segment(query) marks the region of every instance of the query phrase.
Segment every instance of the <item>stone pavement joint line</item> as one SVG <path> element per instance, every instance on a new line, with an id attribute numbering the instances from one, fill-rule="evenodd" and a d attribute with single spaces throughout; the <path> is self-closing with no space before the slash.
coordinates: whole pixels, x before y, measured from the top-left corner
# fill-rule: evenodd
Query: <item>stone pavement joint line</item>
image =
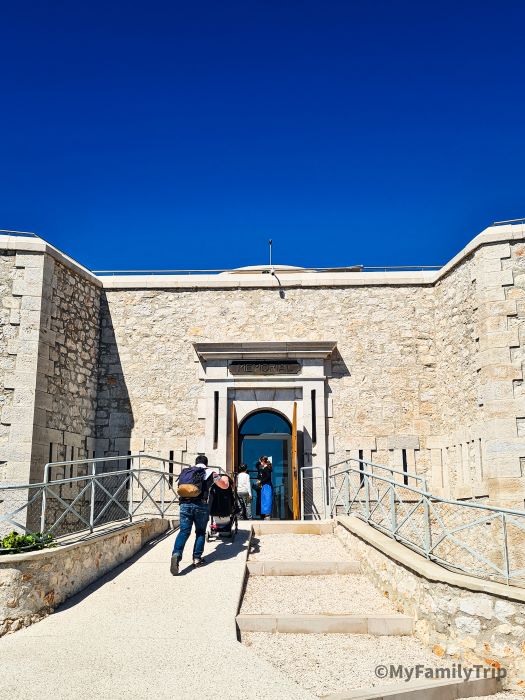
<path id="1" fill-rule="evenodd" d="M 179 577 L 170 576 L 169 565 L 174 533 L 149 544 L 134 557 L 67 602 L 45 620 L 0 639 L 0 697 L 12 700 L 74 700 L 87 697 L 97 700 L 144 700 L 148 698 L 178 700 L 268 699 L 307 700 L 312 697 L 282 673 L 237 641 L 235 619 L 243 584 L 250 530 L 247 524 L 241 524 L 234 543 L 225 540 L 205 545 L 208 566 L 195 570 L 190 566 L 193 538 L 188 542 Z"/>

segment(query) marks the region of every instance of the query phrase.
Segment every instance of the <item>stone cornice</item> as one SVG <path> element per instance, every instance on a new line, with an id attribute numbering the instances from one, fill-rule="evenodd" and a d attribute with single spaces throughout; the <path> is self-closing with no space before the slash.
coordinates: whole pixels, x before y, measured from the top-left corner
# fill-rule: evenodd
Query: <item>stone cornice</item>
<path id="1" fill-rule="evenodd" d="M 310 358 L 317 359 L 327 359 L 336 348 L 336 341 L 301 341 L 279 342 L 227 342 L 221 343 L 194 343 L 195 350 L 200 359 L 204 361 L 214 360 L 259 359 L 269 359 L 273 360 Z"/>
<path id="2" fill-rule="evenodd" d="M 278 280 L 272 275 L 246 269 L 241 274 L 234 270 L 220 274 L 119 274 L 98 276 L 41 238 L 9 235 L 0 235 L 0 249 L 24 252 L 46 253 L 98 286 L 110 290 L 143 289 L 205 290 L 252 289 L 310 288 L 378 286 L 433 286 L 466 258 L 482 246 L 525 239 L 525 224 L 508 224 L 488 227 L 468 243 L 464 248 L 439 270 L 429 271 L 388 271 L 384 272 L 328 271 L 314 272 L 291 268 L 284 272 L 277 270 L 280 276 Z"/>

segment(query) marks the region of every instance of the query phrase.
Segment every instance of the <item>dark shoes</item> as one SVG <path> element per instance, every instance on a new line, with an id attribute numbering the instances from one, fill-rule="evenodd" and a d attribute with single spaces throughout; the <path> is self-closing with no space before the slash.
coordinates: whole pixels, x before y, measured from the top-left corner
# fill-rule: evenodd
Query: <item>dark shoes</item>
<path id="1" fill-rule="evenodd" d="M 179 574 L 179 568 L 181 560 L 181 556 L 173 555 L 171 558 L 170 570 L 171 574 L 175 576 Z M 204 566 L 207 562 L 201 557 L 199 558 L 193 558 L 193 567 L 198 568 Z"/>
<path id="2" fill-rule="evenodd" d="M 181 559 L 182 558 L 176 555 L 173 555 L 171 558 L 170 570 L 171 574 L 175 576 L 178 575 L 179 571 L 179 566 Z"/>

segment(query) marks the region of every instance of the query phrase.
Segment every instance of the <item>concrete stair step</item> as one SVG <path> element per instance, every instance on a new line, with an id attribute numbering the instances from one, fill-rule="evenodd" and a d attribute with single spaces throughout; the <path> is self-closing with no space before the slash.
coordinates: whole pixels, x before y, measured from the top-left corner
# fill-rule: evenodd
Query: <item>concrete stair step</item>
<path id="1" fill-rule="evenodd" d="M 496 678 L 482 678 L 467 681 L 455 680 L 439 680 L 415 682 L 413 681 L 376 687 L 371 689 L 358 689 L 321 696 L 326 700 L 455 700 L 461 698 L 470 698 L 480 696 L 490 696 L 502 691 L 502 685 L 500 680 Z"/>
<path id="2" fill-rule="evenodd" d="M 322 535 L 333 534 L 334 530 L 334 520 L 304 521 L 269 521 L 252 521 L 252 528 L 254 535 L 277 534 L 309 534 Z"/>
<path id="3" fill-rule="evenodd" d="M 271 560 L 257 560 L 247 562 L 248 573 L 252 576 L 289 576 L 351 574 L 357 574 L 360 570 L 360 563 L 357 561 L 343 561 L 339 560 L 327 561 Z"/>
<path id="4" fill-rule="evenodd" d="M 403 615 L 369 615 L 364 616 L 347 614 L 297 614 L 293 615 L 251 614 L 240 613 L 236 619 L 240 632 L 257 632 L 311 634 L 328 633 L 383 635 L 411 635 L 413 631 L 413 618 Z"/>

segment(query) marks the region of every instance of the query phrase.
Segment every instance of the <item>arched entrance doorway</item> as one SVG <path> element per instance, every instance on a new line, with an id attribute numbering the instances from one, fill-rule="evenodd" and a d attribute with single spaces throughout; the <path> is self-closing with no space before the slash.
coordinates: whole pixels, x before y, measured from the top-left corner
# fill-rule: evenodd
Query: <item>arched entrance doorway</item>
<path id="1" fill-rule="evenodd" d="M 261 455 L 268 456 L 272 462 L 273 506 L 272 517 L 279 519 L 293 519 L 293 506 L 292 433 L 292 426 L 286 418 L 275 411 L 269 410 L 259 410 L 248 415 L 241 423 L 238 430 L 240 462 L 247 464 L 252 484 L 257 480 L 257 463 Z M 252 512 L 255 517 L 260 513 L 258 493 L 254 491 L 255 500 L 252 506 Z"/>

